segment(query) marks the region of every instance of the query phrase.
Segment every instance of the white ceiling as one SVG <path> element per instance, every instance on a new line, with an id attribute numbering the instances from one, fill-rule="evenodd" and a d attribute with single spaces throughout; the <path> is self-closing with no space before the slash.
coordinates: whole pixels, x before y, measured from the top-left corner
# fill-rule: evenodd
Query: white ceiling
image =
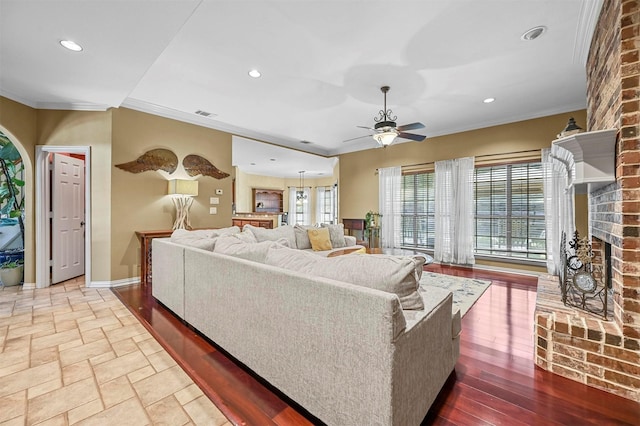
<path id="1" fill-rule="evenodd" d="M 384 100 L 379 87 L 391 85 L 387 100 L 400 125 L 420 121 L 427 127 L 416 132 L 430 137 L 581 109 L 586 105 L 585 63 L 591 37 L 603 0 L 383 0 L 340 1 L 298 0 L 146 0 L 130 1 L 108 0 L 0 0 L 0 94 L 36 108 L 97 110 L 122 106 L 223 130 L 242 136 L 322 155 L 331 155 L 376 147 L 371 137 L 342 142 L 369 133 L 355 126 L 372 126 Z M 543 24 L 548 31 L 534 42 L 519 39 L 526 30 Z M 85 47 L 80 54 L 63 49 L 57 42 L 70 38 Z M 246 74 L 252 67 L 261 70 L 262 77 L 254 80 Z M 216 116 L 207 119 L 195 114 L 200 109 Z M 486 97 L 496 97 L 495 103 L 483 104 Z"/>

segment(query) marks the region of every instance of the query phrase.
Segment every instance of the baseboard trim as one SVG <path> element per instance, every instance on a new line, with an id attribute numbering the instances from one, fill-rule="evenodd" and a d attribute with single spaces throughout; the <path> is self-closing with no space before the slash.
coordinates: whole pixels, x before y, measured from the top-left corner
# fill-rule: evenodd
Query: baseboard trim
<path id="1" fill-rule="evenodd" d="M 127 278 L 119 280 L 111 281 L 92 281 L 91 283 L 87 283 L 84 285 L 88 288 L 111 288 L 140 283 L 140 277 L 135 277 L 131 278 Z"/>

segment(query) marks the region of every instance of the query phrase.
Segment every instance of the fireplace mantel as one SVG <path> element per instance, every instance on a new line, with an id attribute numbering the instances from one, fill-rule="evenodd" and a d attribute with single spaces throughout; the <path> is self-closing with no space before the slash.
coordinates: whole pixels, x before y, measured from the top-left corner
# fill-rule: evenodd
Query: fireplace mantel
<path id="1" fill-rule="evenodd" d="M 577 193 L 590 192 L 615 181 L 615 146 L 617 130 L 614 129 L 579 133 L 555 140 L 552 143 L 569 151 L 573 154 L 575 163 L 575 175 L 573 182 Z"/>

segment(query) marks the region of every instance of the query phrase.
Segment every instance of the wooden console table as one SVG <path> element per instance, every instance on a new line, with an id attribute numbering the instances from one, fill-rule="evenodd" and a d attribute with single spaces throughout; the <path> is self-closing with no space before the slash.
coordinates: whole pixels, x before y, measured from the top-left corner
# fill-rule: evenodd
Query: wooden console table
<path id="1" fill-rule="evenodd" d="M 140 264 L 141 274 L 140 279 L 142 284 L 146 284 L 151 283 L 152 275 L 151 277 L 152 265 L 152 239 L 155 238 L 170 237 L 173 231 L 171 230 L 158 230 L 154 231 L 136 231 L 135 233 L 140 242 L 141 249 L 140 260 Z"/>

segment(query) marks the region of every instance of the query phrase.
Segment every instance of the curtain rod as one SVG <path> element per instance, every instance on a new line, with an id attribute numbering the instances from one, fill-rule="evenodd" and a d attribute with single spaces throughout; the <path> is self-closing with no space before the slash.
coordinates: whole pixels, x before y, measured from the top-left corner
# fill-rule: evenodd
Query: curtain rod
<path id="1" fill-rule="evenodd" d="M 510 155 L 517 154 L 532 153 L 541 151 L 538 149 L 532 149 L 530 150 L 526 150 L 510 152 L 505 153 L 493 154 L 487 154 L 474 156 L 474 158 L 492 157 Z M 407 165 L 403 165 L 399 167 L 412 167 L 428 165 L 435 164 L 433 160 L 431 162 L 419 163 Z M 379 168 L 375 168 L 376 172 L 379 171 Z"/>

